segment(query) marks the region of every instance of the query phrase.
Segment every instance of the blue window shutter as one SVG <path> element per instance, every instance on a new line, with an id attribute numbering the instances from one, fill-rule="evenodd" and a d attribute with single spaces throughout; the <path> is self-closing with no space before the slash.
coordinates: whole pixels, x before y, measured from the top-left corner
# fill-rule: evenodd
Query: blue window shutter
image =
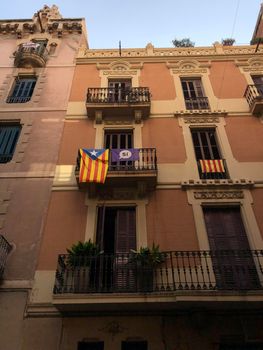
<path id="1" fill-rule="evenodd" d="M 20 133 L 21 127 L 20 125 L 0 125 L 0 163 L 6 163 L 12 159 L 18 139 Z"/>

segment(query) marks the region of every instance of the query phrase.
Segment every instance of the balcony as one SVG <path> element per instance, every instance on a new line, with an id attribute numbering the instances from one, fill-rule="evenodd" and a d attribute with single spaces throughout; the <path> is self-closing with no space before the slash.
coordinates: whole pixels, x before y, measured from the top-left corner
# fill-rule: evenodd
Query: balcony
<path id="1" fill-rule="evenodd" d="M 97 194 L 99 190 L 103 190 L 103 188 L 110 191 L 110 189 L 121 187 L 132 188 L 133 190 L 137 188 L 139 196 L 144 196 L 146 192 L 154 189 L 157 182 L 157 165 L 156 148 L 141 148 L 136 150 L 138 151 L 138 160 L 132 161 L 119 161 L 117 162 L 112 160 L 112 151 L 109 152 L 109 163 L 107 176 L 104 184 L 99 184 L 87 182 L 80 182 L 79 180 L 81 157 L 79 152 L 78 154 L 75 171 L 76 180 L 80 189 L 88 189 L 90 197 Z"/>
<path id="2" fill-rule="evenodd" d="M 3 274 L 6 261 L 7 257 L 10 252 L 12 248 L 11 246 L 4 237 L 3 235 L 0 235 L 0 278 L 1 278 Z"/>
<path id="3" fill-rule="evenodd" d="M 185 98 L 185 103 L 187 111 L 188 110 L 209 110 L 210 108 L 209 104 L 208 99 L 207 97 L 197 97 L 193 98 Z"/>
<path id="4" fill-rule="evenodd" d="M 215 303 L 220 303 L 220 298 L 230 295 L 233 302 L 233 296 L 240 296 L 240 293 L 255 295 L 256 292 L 262 295 L 263 267 L 263 250 L 257 250 L 251 251 L 225 250 L 217 251 L 170 251 L 164 253 L 165 259 L 161 264 L 154 267 L 138 265 L 131 258 L 131 254 L 102 255 L 96 258 L 88 257 L 77 257 L 73 267 L 68 255 L 59 255 L 55 281 L 53 302 L 62 310 L 67 310 L 69 306 L 77 305 L 79 300 L 81 304 L 88 304 L 96 307 L 94 303 L 98 303 L 97 307 L 108 308 L 105 303 L 126 303 L 128 297 L 134 302 L 144 303 L 146 298 L 156 304 L 168 303 L 167 308 L 176 307 L 175 303 L 176 297 L 183 298 L 184 302 L 188 300 L 196 303 L 209 300 L 207 296 L 215 296 Z"/>
<path id="5" fill-rule="evenodd" d="M 200 158 L 197 163 L 200 179 L 206 180 L 211 179 L 216 180 L 225 179 L 229 178 L 225 159 L 201 160 Z"/>
<path id="6" fill-rule="evenodd" d="M 149 88 L 145 87 L 136 87 L 132 88 L 88 88 L 86 104 L 88 117 L 91 119 L 95 119 L 97 123 L 101 122 L 102 118 L 108 118 L 125 117 L 134 118 L 136 122 L 138 122 L 149 117 L 150 111 L 150 103 L 151 105 Z"/>
<path id="7" fill-rule="evenodd" d="M 31 45 L 21 44 L 18 48 L 18 49 L 15 53 L 15 58 L 14 63 L 15 67 L 21 68 L 26 67 L 45 67 L 48 55 L 48 53 L 45 47 L 45 46 L 32 43 Z"/>
<path id="8" fill-rule="evenodd" d="M 257 116 L 261 116 L 263 112 L 263 84 L 255 84 L 251 85 L 248 85 L 245 92 L 244 96 L 245 96 L 250 108 L 250 112 L 254 115 Z"/>

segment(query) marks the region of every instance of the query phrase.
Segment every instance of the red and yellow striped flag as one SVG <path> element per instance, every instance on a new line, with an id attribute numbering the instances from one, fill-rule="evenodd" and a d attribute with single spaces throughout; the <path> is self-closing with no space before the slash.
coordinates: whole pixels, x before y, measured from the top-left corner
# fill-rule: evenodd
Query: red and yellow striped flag
<path id="1" fill-rule="evenodd" d="M 108 165 L 109 151 L 108 149 L 79 149 L 80 157 L 80 163 L 79 178 L 79 182 L 89 182 L 104 183 L 105 181 L 108 169 Z"/>
<path id="2" fill-rule="evenodd" d="M 221 159 L 208 160 L 204 160 L 200 159 L 200 162 L 202 173 L 224 173 L 225 171 L 223 160 Z"/>

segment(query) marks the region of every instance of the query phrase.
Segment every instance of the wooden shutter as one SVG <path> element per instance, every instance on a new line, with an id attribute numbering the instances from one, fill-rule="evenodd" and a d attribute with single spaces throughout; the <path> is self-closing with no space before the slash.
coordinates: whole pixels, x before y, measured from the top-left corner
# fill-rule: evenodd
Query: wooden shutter
<path id="1" fill-rule="evenodd" d="M 129 255 L 131 249 L 136 249 L 136 215 L 135 208 L 121 208 L 117 209 L 116 224 L 116 232 L 115 247 L 116 251 L 115 266 L 115 291 L 134 291 L 136 286 L 135 279 L 135 273 L 134 264 L 129 261 Z"/>
<path id="2" fill-rule="evenodd" d="M 117 210 L 116 227 L 116 253 L 129 253 L 131 249 L 136 249 L 136 227 L 135 208 L 122 208 Z"/>
<path id="3" fill-rule="evenodd" d="M 250 250 L 249 244 L 243 223 L 239 207 L 219 208 L 208 208 L 204 208 L 204 215 L 210 248 L 212 252 L 212 260 L 218 288 L 225 289 L 255 289 L 259 284 L 256 269 Z"/>

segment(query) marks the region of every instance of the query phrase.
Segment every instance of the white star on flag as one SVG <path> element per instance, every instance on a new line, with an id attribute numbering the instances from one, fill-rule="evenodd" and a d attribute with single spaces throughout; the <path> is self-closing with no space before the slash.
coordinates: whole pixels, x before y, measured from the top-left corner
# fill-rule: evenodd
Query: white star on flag
<path id="1" fill-rule="evenodd" d="M 91 153 L 90 151 L 90 154 L 96 157 L 98 152 L 97 153 L 94 149 Z"/>

